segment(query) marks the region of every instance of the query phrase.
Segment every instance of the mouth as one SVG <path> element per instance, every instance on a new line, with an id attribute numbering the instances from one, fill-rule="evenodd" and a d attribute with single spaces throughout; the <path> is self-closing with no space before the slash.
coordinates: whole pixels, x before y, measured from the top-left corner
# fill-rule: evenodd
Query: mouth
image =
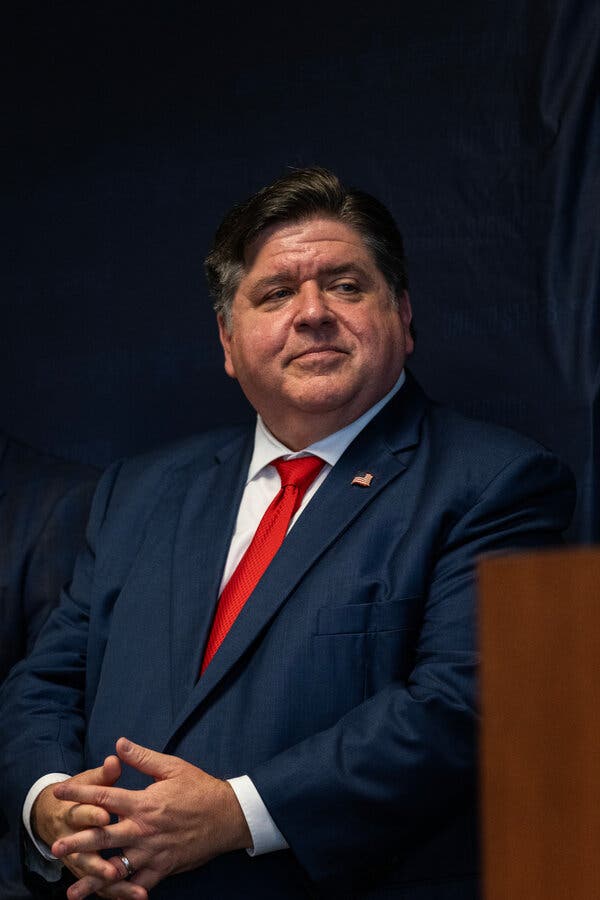
<path id="1" fill-rule="evenodd" d="M 294 362 L 300 360 L 308 361 L 315 360 L 325 361 L 330 359 L 334 359 L 341 355 L 346 355 L 348 351 L 335 345 L 313 345 L 293 355 L 290 362 Z"/>

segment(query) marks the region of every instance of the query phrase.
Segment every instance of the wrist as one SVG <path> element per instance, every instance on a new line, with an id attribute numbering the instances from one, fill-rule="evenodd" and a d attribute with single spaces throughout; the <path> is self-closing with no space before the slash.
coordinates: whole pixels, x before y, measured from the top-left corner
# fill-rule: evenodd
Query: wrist
<path id="1" fill-rule="evenodd" d="M 252 849 L 253 842 L 250 830 L 245 816 L 236 794 L 232 787 L 228 781 L 224 781 L 225 792 L 228 814 L 228 821 L 230 828 L 229 837 L 232 844 L 225 850 L 235 850 Z"/>
<path id="2" fill-rule="evenodd" d="M 31 828 L 33 835 L 50 847 L 53 842 L 55 837 L 51 827 L 53 819 L 52 810 L 53 805 L 59 803 L 53 795 L 54 783 L 44 788 L 39 794 L 33 804 L 30 815 Z"/>

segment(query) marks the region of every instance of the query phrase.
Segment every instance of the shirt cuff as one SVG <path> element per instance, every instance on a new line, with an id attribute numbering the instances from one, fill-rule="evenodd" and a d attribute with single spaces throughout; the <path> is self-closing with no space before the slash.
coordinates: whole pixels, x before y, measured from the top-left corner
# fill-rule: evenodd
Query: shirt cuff
<path id="1" fill-rule="evenodd" d="M 246 849 L 249 856 L 255 856 L 288 848 L 288 843 L 273 821 L 261 797 L 249 776 L 245 775 L 228 780 L 237 798 L 247 822 L 254 847 Z"/>
<path id="2" fill-rule="evenodd" d="M 49 846 L 36 837 L 33 832 L 31 825 L 31 812 L 36 799 L 43 790 L 50 785 L 68 780 L 71 776 L 61 773 L 51 773 L 40 778 L 32 785 L 25 799 L 22 812 L 22 818 L 24 826 L 34 846 L 37 850 L 44 860 L 50 861 L 59 866 L 58 871 L 62 870 L 62 863 L 50 851 Z M 52 880 L 45 875 L 31 864 L 33 860 L 33 855 L 32 853 L 28 862 L 33 870 L 43 875 L 48 880 Z"/>

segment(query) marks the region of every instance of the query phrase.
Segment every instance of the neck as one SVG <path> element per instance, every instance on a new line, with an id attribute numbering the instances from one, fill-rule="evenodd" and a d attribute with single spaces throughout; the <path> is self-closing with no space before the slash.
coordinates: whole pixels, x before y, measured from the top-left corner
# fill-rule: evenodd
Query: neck
<path id="1" fill-rule="evenodd" d="M 292 415 L 281 417 L 271 417 L 261 414 L 262 421 L 271 434 L 286 447 L 295 452 L 302 450 L 340 431 L 353 423 L 363 420 L 361 428 L 400 390 L 406 379 L 405 373 L 403 369 L 391 389 L 366 409 L 357 412 L 352 406 L 344 410 L 337 408 L 329 412 L 298 410 Z"/>
<path id="2" fill-rule="evenodd" d="M 303 450 L 319 441 L 336 433 L 357 420 L 364 412 L 359 415 L 349 413 L 345 417 L 340 415 L 340 411 L 336 410 L 334 414 L 320 413 L 297 415 L 285 419 L 262 417 L 264 424 L 274 437 L 290 450 L 295 452 Z"/>

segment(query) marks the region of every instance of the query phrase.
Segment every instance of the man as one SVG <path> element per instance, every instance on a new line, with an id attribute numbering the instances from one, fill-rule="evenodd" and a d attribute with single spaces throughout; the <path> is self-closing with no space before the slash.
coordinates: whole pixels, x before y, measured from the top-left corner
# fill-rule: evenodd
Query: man
<path id="1" fill-rule="evenodd" d="M 231 429 L 110 468 L 98 486 L 88 528 L 88 547 L 76 565 L 71 591 L 49 622 L 34 654 L 6 686 L 3 713 L 11 731 L 2 758 L 8 808 L 23 819 L 40 852 L 60 858 L 77 878 L 67 897 L 163 898 L 259 898 L 341 897 L 464 900 L 477 897 L 475 560 L 482 553 L 552 544 L 568 523 L 573 503 L 572 478 L 549 452 L 509 431 L 470 421 L 429 402 L 403 365 L 414 347 L 402 241 L 390 213 L 370 195 L 347 190 L 325 169 L 293 171 L 230 212 L 219 229 L 207 265 L 228 374 L 237 379 L 258 414 L 256 430 Z M 28 846 L 32 867 L 41 860 Z"/>
<path id="2" fill-rule="evenodd" d="M 61 587 L 71 574 L 76 553 L 82 540 L 92 495 L 98 474 L 94 469 L 44 454 L 0 432 L 0 683 L 4 680 L 12 666 L 30 651 L 45 620 L 58 601 Z M 15 829 L 11 836 L 8 832 L 8 823 L 1 821 L 0 826 L 0 896 L 12 899 L 30 896 L 21 882 Z"/>

